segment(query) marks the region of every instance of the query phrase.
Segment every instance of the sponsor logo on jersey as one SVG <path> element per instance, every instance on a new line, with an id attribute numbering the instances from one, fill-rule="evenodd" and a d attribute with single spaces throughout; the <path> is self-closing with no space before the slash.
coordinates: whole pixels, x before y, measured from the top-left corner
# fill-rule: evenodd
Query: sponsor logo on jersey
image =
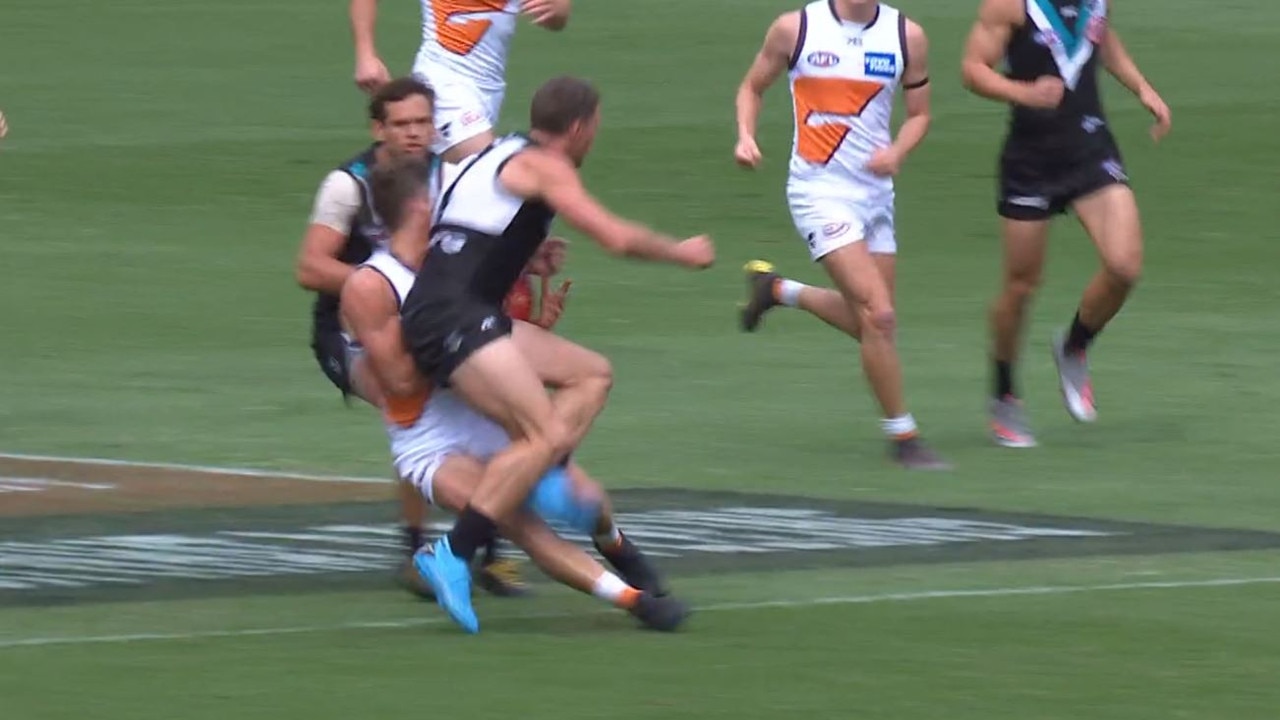
<path id="1" fill-rule="evenodd" d="M 1072 19 L 1078 17 L 1079 12 L 1077 7 L 1073 5 L 1068 5 L 1060 8 L 1059 13 L 1063 19 Z"/>
<path id="2" fill-rule="evenodd" d="M 828 238 L 835 238 L 844 235 L 850 228 L 850 223 L 830 223 L 823 226 L 822 231 L 824 236 Z"/>
<path id="3" fill-rule="evenodd" d="M 443 252 L 447 254 L 456 254 L 462 250 L 466 245 L 467 239 L 464 234 L 452 231 L 444 231 L 438 233 L 432 237 L 430 247 L 437 247 Z"/>
<path id="4" fill-rule="evenodd" d="M 1081 127 L 1088 133 L 1092 134 L 1105 125 L 1105 121 L 1100 117 L 1089 115 L 1087 115 L 1082 118 Z"/>
<path id="5" fill-rule="evenodd" d="M 484 120 L 484 115 L 477 111 L 471 110 L 463 114 L 460 121 L 463 126 L 469 126 Z"/>
<path id="6" fill-rule="evenodd" d="M 869 52 L 864 55 L 864 74 L 871 76 L 892 78 L 897 76 L 897 59 L 895 54 L 891 53 L 879 53 Z"/>
<path id="7" fill-rule="evenodd" d="M 809 54 L 806 58 L 807 63 L 816 67 L 823 68 L 832 67 L 839 64 L 840 60 L 839 56 L 833 53 L 824 51 L 816 51 Z"/>
<path id="8" fill-rule="evenodd" d="M 1033 37 L 1034 40 L 1038 45 L 1049 48 L 1060 48 L 1064 45 L 1057 33 L 1052 30 L 1042 30 L 1036 32 Z"/>

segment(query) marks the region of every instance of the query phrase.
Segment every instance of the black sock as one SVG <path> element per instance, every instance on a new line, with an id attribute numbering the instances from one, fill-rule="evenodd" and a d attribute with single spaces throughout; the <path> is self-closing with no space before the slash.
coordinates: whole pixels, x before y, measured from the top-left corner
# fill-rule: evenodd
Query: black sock
<path id="1" fill-rule="evenodd" d="M 406 547 L 410 553 L 415 552 L 425 544 L 425 539 L 423 531 L 419 526 L 407 525 L 403 528 Z"/>
<path id="2" fill-rule="evenodd" d="M 1086 327 L 1081 321 L 1078 310 L 1072 321 L 1065 345 L 1064 350 L 1071 355 L 1085 351 L 1099 332 Z"/>
<path id="3" fill-rule="evenodd" d="M 493 520 L 482 514 L 471 506 L 467 505 L 459 516 L 452 529 L 447 536 L 451 550 L 456 557 L 468 561 L 473 559 L 478 549 L 486 544 L 496 536 L 496 525 Z"/>
<path id="4" fill-rule="evenodd" d="M 995 397 L 999 399 L 1015 395 L 1013 381 L 1013 367 L 1011 362 L 995 360 Z"/>
<path id="5" fill-rule="evenodd" d="M 497 558 L 497 541 L 496 537 L 491 539 L 483 546 L 482 564 L 487 565 L 493 563 Z"/>

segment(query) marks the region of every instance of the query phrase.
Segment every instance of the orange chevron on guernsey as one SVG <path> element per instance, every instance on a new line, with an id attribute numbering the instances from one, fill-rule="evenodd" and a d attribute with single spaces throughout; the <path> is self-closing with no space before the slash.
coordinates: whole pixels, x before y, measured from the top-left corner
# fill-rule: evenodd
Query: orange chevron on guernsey
<path id="1" fill-rule="evenodd" d="M 797 134 L 797 152 L 805 161 L 825 165 L 831 160 L 851 128 L 846 123 L 837 122 L 808 123 L 812 115 L 829 115 L 851 117 L 860 116 L 867 106 L 884 88 L 882 84 L 872 81 L 850 78 L 801 76 L 794 79 L 793 91 Z"/>
<path id="2" fill-rule="evenodd" d="M 431 0 L 431 6 L 436 28 L 437 39 L 440 46 L 451 53 L 464 56 L 469 54 L 480 42 L 493 24 L 492 20 L 481 16 L 494 12 L 503 12 L 507 5 L 507 0 Z"/>

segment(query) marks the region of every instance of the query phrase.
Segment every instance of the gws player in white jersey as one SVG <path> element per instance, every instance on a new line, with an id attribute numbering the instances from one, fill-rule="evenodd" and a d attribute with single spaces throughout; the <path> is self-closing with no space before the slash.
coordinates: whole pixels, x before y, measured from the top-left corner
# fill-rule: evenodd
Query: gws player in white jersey
<path id="1" fill-rule="evenodd" d="M 396 166 L 375 168 L 372 179 L 378 212 L 392 232 L 389 247 L 375 251 L 344 284 L 341 300 L 342 315 L 356 352 L 351 371 L 365 383 L 379 386 L 386 400 L 383 416 L 398 474 L 418 487 L 429 501 L 458 513 L 466 507 L 480 482 L 486 463 L 511 442 L 501 427 L 472 409 L 448 388 L 435 387 L 419 375 L 403 342 L 399 310 L 413 287 L 427 250 L 432 200 L 420 180 L 424 163 L 408 158 Z M 687 615 L 683 604 L 666 594 L 661 578 L 643 554 L 616 527 L 603 490 L 574 463 L 564 470 L 556 467 L 539 486 L 533 501 L 503 524 L 503 534 L 520 546 L 549 574 L 574 588 L 597 596 L 625 609 L 653 629 L 674 630 Z M 626 579 L 611 574 L 574 545 L 561 541 L 534 513 L 563 522 L 594 539 L 596 548 Z M 556 371 L 539 365 L 572 363 L 575 357 L 563 354 L 553 357 L 544 354 L 532 362 L 540 374 Z M 520 332 L 514 343 L 521 345 Z"/>
<path id="2" fill-rule="evenodd" d="M 526 15 L 535 24 L 555 32 L 564 28 L 569 20 L 571 0 L 421 0 L 422 39 L 412 72 L 436 91 L 436 118 L 437 138 L 431 150 L 452 166 L 491 144 L 506 88 L 505 71 L 507 56 L 520 13 Z M 350 0 L 349 13 L 356 56 L 355 80 L 366 92 L 389 80 L 389 74 L 376 49 L 375 32 L 378 0 Z"/>
<path id="3" fill-rule="evenodd" d="M 1167 105 L 1142 75 L 1109 22 L 1109 0 L 984 0 L 967 43 L 963 64 L 963 82 L 973 93 L 1011 105 L 1011 120 L 999 163 L 999 197 L 996 208 L 1002 219 L 1004 250 L 1004 286 L 991 311 L 995 383 L 989 406 L 989 423 L 994 441 L 1001 446 L 1023 448 L 1037 444 L 1012 381 L 1027 307 L 1040 280 L 1051 218 L 1072 209 L 1090 236 L 1101 260 L 1101 267 L 1089 283 L 1068 329 L 1058 332 L 1050 344 L 1066 409 L 1077 422 L 1094 422 L 1096 413 L 1086 351 L 1095 337 L 1122 308 L 1142 270 L 1143 246 L 1138 207 L 1117 145 L 1105 121 L 1097 76 L 1098 61 L 1132 93 L 1156 119 L 1151 136 L 1158 141 L 1170 129 L 1171 117 Z M 994 69 L 1003 63 L 1004 74 Z"/>
<path id="4" fill-rule="evenodd" d="M 762 159 L 755 135 L 763 94 L 785 70 L 789 76 L 796 122 L 786 195 L 795 226 L 808 245 L 812 260 L 822 263 L 836 289 L 811 287 L 780 277 L 766 261 L 754 261 L 747 266 L 748 300 L 741 314 L 744 330 L 755 331 L 765 312 L 778 305 L 801 307 L 861 342 L 862 368 L 885 415 L 881 425 L 889 439 L 891 458 L 908 469 L 945 469 L 949 466 L 921 441 L 916 423 L 905 402 L 902 373 L 895 340 L 894 294 L 896 241 L 893 179 L 910 153 L 923 141 L 931 120 L 926 36 L 922 28 L 890 5 L 866 0 L 820 0 L 778 17 L 769 28 L 762 47 L 739 87 L 736 100 L 738 135 L 734 158 L 744 167 L 755 169 Z M 907 117 L 894 138 L 890 127 L 897 88 L 902 87 Z"/>

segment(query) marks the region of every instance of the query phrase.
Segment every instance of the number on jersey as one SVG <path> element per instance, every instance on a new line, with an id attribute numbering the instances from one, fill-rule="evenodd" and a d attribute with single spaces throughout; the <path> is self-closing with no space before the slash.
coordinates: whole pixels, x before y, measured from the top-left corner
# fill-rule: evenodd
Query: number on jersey
<path id="1" fill-rule="evenodd" d="M 795 79 L 793 89 L 796 116 L 798 153 L 805 161 L 825 165 L 832 159 L 852 127 L 846 122 L 834 121 L 811 124 L 810 119 L 816 115 L 851 117 L 859 117 L 871 101 L 884 89 L 884 85 L 873 81 L 849 78 L 804 76 Z"/>

